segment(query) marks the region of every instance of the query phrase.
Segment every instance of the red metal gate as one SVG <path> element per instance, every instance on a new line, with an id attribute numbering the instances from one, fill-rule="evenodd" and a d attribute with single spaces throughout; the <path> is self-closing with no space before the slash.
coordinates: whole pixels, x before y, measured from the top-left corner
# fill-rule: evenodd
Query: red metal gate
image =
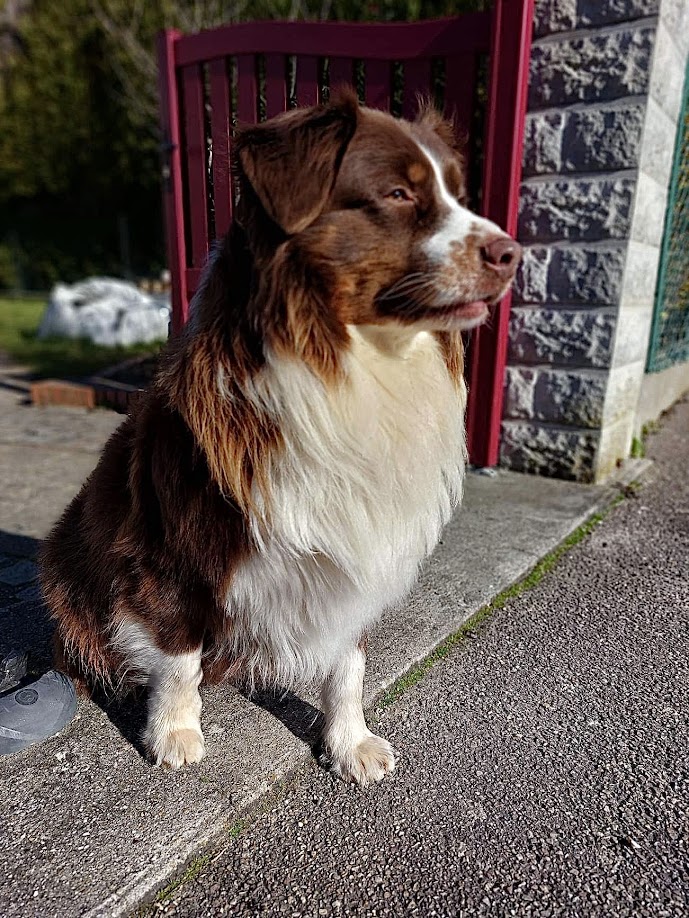
<path id="1" fill-rule="evenodd" d="M 229 165 L 235 123 L 252 123 L 286 110 L 292 102 L 305 105 L 319 103 L 325 86 L 345 82 L 362 84 L 366 104 L 386 110 L 401 100 L 401 114 L 412 117 L 418 93 L 429 93 L 433 86 L 444 85 L 442 104 L 446 112 L 469 137 L 468 151 L 476 150 L 478 140 L 484 141 L 480 211 L 514 235 L 516 230 L 523 133 L 534 0 L 495 0 L 492 13 L 470 13 L 456 18 L 412 23 L 269 22 L 236 24 L 190 35 L 168 30 L 159 36 L 161 118 L 165 156 L 164 193 L 168 262 L 172 277 L 173 331 L 178 331 L 187 320 L 189 302 L 197 287 L 213 239 L 226 233 L 231 220 L 233 195 Z M 510 298 L 505 297 L 489 326 L 472 332 L 467 369 L 469 392 L 467 427 L 471 462 L 484 466 L 497 463 Z M 483 138 L 477 138 L 475 111 L 481 59 L 488 59 L 488 91 Z"/>

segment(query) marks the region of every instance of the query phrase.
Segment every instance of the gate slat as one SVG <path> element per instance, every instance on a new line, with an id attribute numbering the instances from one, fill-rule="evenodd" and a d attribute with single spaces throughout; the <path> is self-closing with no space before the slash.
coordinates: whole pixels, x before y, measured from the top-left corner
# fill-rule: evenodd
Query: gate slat
<path id="1" fill-rule="evenodd" d="M 237 115 L 239 121 L 248 124 L 256 123 L 258 114 L 257 103 L 257 80 L 255 55 L 237 55 L 238 107 Z"/>
<path id="2" fill-rule="evenodd" d="M 172 331 L 175 335 L 181 331 L 188 318 L 188 292 L 185 283 L 186 259 L 185 214 L 180 123 L 179 86 L 174 60 L 174 49 L 181 33 L 170 29 L 159 34 L 157 41 L 159 90 L 161 104 L 160 109 L 160 118 L 163 159 L 162 170 L 167 256 L 167 261 L 171 276 Z"/>
<path id="3" fill-rule="evenodd" d="M 299 105 L 307 106 L 316 105 L 319 100 L 318 58 L 314 56 L 298 56 L 297 61 L 296 84 L 296 94 Z"/>
<path id="4" fill-rule="evenodd" d="M 446 61 L 445 112 L 450 119 L 454 117 L 460 136 L 471 137 L 476 90 L 477 64 L 475 56 L 471 54 L 464 54 L 460 56 L 448 57 Z M 471 151 L 471 143 L 466 144 L 466 155 Z"/>
<path id="5" fill-rule="evenodd" d="M 383 110 L 389 110 L 390 104 L 391 63 L 387 61 L 372 60 L 365 63 L 365 98 L 367 106 Z"/>
<path id="6" fill-rule="evenodd" d="M 353 60 L 350 58 L 331 57 L 329 63 L 329 84 L 331 91 L 339 85 L 344 83 L 349 85 L 353 85 Z"/>
<path id="7" fill-rule="evenodd" d="M 204 118 L 203 77 L 202 67 L 195 65 L 182 68 L 182 89 L 185 118 L 185 140 L 190 208 L 191 251 L 193 267 L 200 268 L 205 264 L 208 251 L 208 220 L 206 166 L 206 142 Z"/>
<path id="8" fill-rule="evenodd" d="M 226 58 L 213 60 L 209 65 L 210 75 L 210 85 L 211 121 L 213 192 L 215 216 L 215 232 L 216 238 L 224 236 L 230 225 L 232 213 L 232 190 L 230 168 L 230 153 L 231 105 L 229 75 Z"/>
<path id="9" fill-rule="evenodd" d="M 420 94 L 429 97 L 431 85 L 431 63 L 430 59 L 407 60 L 404 65 L 403 117 L 413 120 L 418 110 L 417 96 Z"/>
<path id="10" fill-rule="evenodd" d="M 285 111 L 287 107 L 286 80 L 286 55 L 266 55 L 266 117 L 270 118 Z"/>

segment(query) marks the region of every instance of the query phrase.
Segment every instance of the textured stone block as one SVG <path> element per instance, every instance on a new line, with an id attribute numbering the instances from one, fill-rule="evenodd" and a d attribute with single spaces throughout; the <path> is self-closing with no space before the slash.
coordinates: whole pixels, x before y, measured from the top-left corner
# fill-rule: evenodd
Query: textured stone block
<path id="1" fill-rule="evenodd" d="M 534 36 L 541 36 L 575 28 L 577 17 L 577 0 L 536 0 L 534 12 Z"/>
<path id="2" fill-rule="evenodd" d="M 662 185 L 649 176 L 640 173 L 638 179 L 631 233 L 631 239 L 653 246 L 660 246 L 662 240 L 665 221 L 668 189 L 666 184 Z"/>
<path id="3" fill-rule="evenodd" d="M 550 41 L 535 45 L 532 52 L 529 93 L 529 110 L 579 102 L 604 101 L 644 93 L 648 85 L 651 54 L 655 29 L 644 27 L 568 39 L 560 42 Z"/>
<path id="4" fill-rule="evenodd" d="M 530 423 L 507 421 L 502 424 L 501 434 L 500 461 L 503 466 L 517 471 L 562 478 L 570 480 L 589 481 L 593 480 L 599 434 L 595 431 L 569 430 L 564 428 L 544 427 Z"/>
<path id="5" fill-rule="evenodd" d="M 650 94 L 670 117 L 676 123 L 679 117 L 683 95 L 683 89 L 685 69 L 685 59 L 665 25 L 661 22 L 658 26 L 655 42 L 655 52 L 653 62 L 653 68 L 650 84 Z"/>
<path id="6" fill-rule="evenodd" d="M 628 365 L 635 362 L 645 363 L 647 355 L 653 314 L 653 305 L 650 301 L 648 306 L 643 308 L 639 307 L 620 310 L 617 316 L 617 331 L 615 339 L 612 365 L 616 367 Z"/>
<path id="7" fill-rule="evenodd" d="M 523 165 L 524 174 L 529 175 L 560 172 L 562 163 L 561 159 L 562 135 L 565 118 L 562 113 L 552 113 L 550 114 L 536 114 L 527 116 L 525 127 Z"/>
<path id="8" fill-rule="evenodd" d="M 613 314 L 582 310 L 576 311 L 562 310 L 513 308 L 510 315 L 509 338 L 509 363 L 567 365 L 585 367 L 603 368 L 610 366 L 616 320 Z"/>
<path id="9" fill-rule="evenodd" d="M 571 303 L 593 305 L 617 304 L 620 294 L 625 264 L 625 252 L 623 248 L 578 247 L 558 247 L 553 250 L 549 275 L 549 299 L 554 303 Z"/>
<path id="10" fill-rule="evenodd" d="M 562 135 L 562 172 L 612 171 L 636 167 L 639 162 L 639 152 L 644 121 L 644 104 L 636 103 L 623 107 L 591 109 L 568 114 Z"/>
<path id="11" fill-rule="evenodd" d="M 593 480 L 600 483 L 615 474 L 621 463 L 629 456 L 633 429 L 633 418 L 629 416 L 612 425 L 606 425 L 601 432 L 596 457 Z"/>
<path id="12" fill-rule="evenodd" d="M 625 264 L 625 250 L 620 246 L 590 247 L 578 246 L 532 246 L 525 249 L 523 259 L 515 283 L 514 304 L 551 305 L 555 304 L 608 305 L 616 304 L 619 300 Z"/>
<path id="13" fill-rule="evenodd" d="M 518 419 L 592 428 L 600 427 L 603 418 L 607 373 L 599 371 L 565 370 L 524 367 L 508 367 L 506 373 L 504 417 L 508 419 Z"/>
<path id="14" fill-rule="evenodd" d="M 519 226 L 519 238 L 524 244 L 560 240 L 583 241 L 605 239 L 623 239 L 629 235 L 631 206 L 634 194 L 635 182 L 631 179 L 572 179 L 552 181 L 531 180 L 522 185 L 520 201 Z"/>
<path id="15" fill-rule="evenodd" d="M 579 26 L 593 26 L 624 22 L 644 17 L 656 15 L 659 9 L 659 0 L 579 0 L 577 22 Z"/>
<path id="16" fill-rule="evenodd" d="M 662 22 L 677 45 L 681 53 L 685 55 L 689 52 L 689 4 L 684 0 L 662 0 L 661 15 Z"/>
<path id="17" fill-rule="evenodd" d="M 639 165 L 641 171 L 655 179 L 659 184 L 667 186 L 669 182 L 672 166 L 677 127 L 675 123 L 653 98 L 648 98 L 645 119 L 645 130 Z"/>
<path id="18" fill-rule="evenodd" d="M 523 255 L 514 284 L 513 303 L 532 303 L 537 304 L 547 302 L 549 287 L 549 267 L 553 249 L 537 246 L 533 246 L 524 249 Z"/>
<path id="19" fill-rule="evenodd" d="M 632 307 L 645 308 L 652 307 L 655 297 L 656 281 L 660 255 L 660 249 L 658 245 L 648 245 L 631 239 L 628 245 L 628 249 L 620 300 L 621 308 L 628 308 Z"/>
<path id="20" fill-rule="evenodd" d="M 633 424 L 644 374 L 644 361 L 638 362 L 614 368 L 608 373 L 606 388 L 606 398 L 603 415 L 603 426 L 608 426 L 626 419 Z"/>

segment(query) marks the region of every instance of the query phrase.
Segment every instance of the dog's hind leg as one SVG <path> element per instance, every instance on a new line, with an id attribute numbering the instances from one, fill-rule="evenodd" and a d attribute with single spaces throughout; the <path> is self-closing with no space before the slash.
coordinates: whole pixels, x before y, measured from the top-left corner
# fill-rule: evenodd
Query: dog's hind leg
<path id="1" fill-rule="evenodd" d="M 362 704 L 363 686 L 366 658 L 363 642 L 345 653 L 332 670 L 323 685 L 322 700 L 325 717 L 322 763 L 346 781 L 353 781 L 363 786 L 380 780 L 395 767 L 394 751 L 388 741 L 372 733 L 366 726 Z"/>
<path id="2" fill-rule="evenodd" d="M 200 761 L 204 754 L 204 741 L 200 723 L 201 701 L 198 688 L 202 679 L 201 646 L 188 652 L 173 655 L 165 653 L 158 648 L 145 627 L 138 623 L 129 621 L 119 624 L 113 644 L 125 655 L 126 664 L 142 676 L 149 688 L 147 723 L 143 736 L 145 746 L 155 764 L 177 769 L 186 764 Z"/>

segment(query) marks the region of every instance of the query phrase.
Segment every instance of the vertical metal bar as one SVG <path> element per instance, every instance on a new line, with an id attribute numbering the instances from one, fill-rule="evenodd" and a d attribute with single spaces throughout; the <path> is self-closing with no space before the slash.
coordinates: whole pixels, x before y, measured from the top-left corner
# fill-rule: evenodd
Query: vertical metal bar
<path id="1" fill-rule="evenodd" d="M 237 55 L 237 62 L 238 118 L 241 123 L 252 124 L 256 123 L 258 115 L 257 98 L 258 93 L 257 88 L 256 63 L 254 55 L 243 55 Z"/>
<path id="2" fill-rule="evenodd" d="M 354 80 L 353 65 L 353 60 L 350 58 L 331 57 L 329 61 L 329 84 L 331 92 L 339 85 L 344 84 L 351 86 Z"/>
<path id="3" fill-rule="evenodd" d="M 483 193 L 483 213 L 513 236 L 516 232 L 533 17 L 533 0 L 494 0 L 490 63 L 489 96 Z M 474 330 L 471 346 L 473 357 L 469 373 L 470 401 L 467 412 L 467 428 L 471 462 L 480 466 L 493 466 L 498 459 L 511 296 L 508 294 L 497 307 L 491 325 Z"/>
<path id="4" fill-rule="evenodd" d="M 468 138 L 471 133 L 474 108 L 476 101 L 476 80 L 477 76 L 476 57 L 471 53 L 466 53 L 461 56 L 448 57 L 446 62 L 445 109 L 447 117 L 454 119 L 459 135 Z M 471 150 L 471 145 L 467 143 L 467 152 Z"/>
<path id="5" fill-rule="evenodd" d="M 266 117 L 270 118 L 285 111 L 287 107 L 286 78 L 286 55 L 271 54 L 266 56 Z"/>
<path id="6" fill-rule="evenodd" d="M 209 66 L 210 74 L 210 86 L 213 188 L 213 193 L 215 216 L 215 238 L 223 237 L 230 225 L 232 212 L 232 195 L 230 161 L 231 105 L 229 74 L 225 57 L 212 61 Z"/>
<path id="7" fill-rule="evenodd" d="M 171 275 L 172 333 L 176 334 L 181 330 L 188 318 L 188 300 L 186 288 L 186 254 L 184 220 L 184 207 L 181 162 L 179 118 L 179 104 L 174 56 L 174 44 L 181 33 L 176 30 L 166 30 L 157 35 L 157 50 L 159 69 L 160 118 L 162 137 L 163 166 L 162 171 L 164 211 L 168 267 Z"/>
<path id="8" fill-rule="evenodd" d="M 298 104 L 302 106 L 309 106 L 316 105 L 318 101 L 318 58 L 314 56 L 307 56 L 301 55 L 297 57 L 296 90 Z"/>
<path id="9" fill-rule="evenodd" d="M 367 60 L 365 64 L 365 94 L 366 104 L 370 107 L 386 111 L 390 109 L 391 77 L 392 77 L 390 61 L 372 60 Z"/>
<path id="10" fill-rule="evenodd" d="M 402 114 L 406 119 L 413 119 L 418 111 L 418 103 L 419 97 L 431 97 L 431 60 L 420 58 L 404 61 L 404 84 Z"/>
<path id="11" fill-rule="evenodd" d="M 185 140 L 188 184 L 189 192 L 189 210 L 191 234 L 192 264 L 195 269 L 202 269 L 206 262 L 209 248 L 206 161 L 206 138 L 204 112 L 203 72 L 199 65 L 190 65 L 182 68 L 182 87 L 185 121 Z"/>

